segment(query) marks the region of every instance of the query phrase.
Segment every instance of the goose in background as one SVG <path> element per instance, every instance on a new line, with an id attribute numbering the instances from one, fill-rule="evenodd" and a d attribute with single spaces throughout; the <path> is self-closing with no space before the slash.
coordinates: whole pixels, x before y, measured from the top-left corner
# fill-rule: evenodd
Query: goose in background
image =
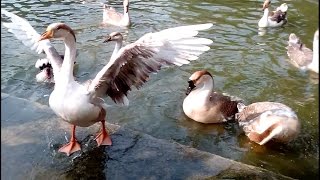
<path id="1" fill-rule="evenodd" d="M 300 122 L 295 112 L 289 107 L 283 104 L 275 102 L 258 102 L 246 106 L 242 103 L 239 103 L 238 106 L 239 113 L 236 114 L 236 121 L 238 121 L 240 127 L 242 127 L 247 137 L 252 141 L 260 145 L 263 145 L 271 140 L 286 143 L 292 140 L 299 134 L 300 130 Z"/>
<path id="2" fill-rule="evenodd" d="M 285 3 L 281 4 L 281 6 L 277 7 L 275 11 L 270 12 L 269 9 L 270 3 L 271 5 L 271 0 L 265 0 L 264 4 L 263 5 L 263 9 L 264 13 L 261 19 L 259 20 L 258 25 L 260 28 L 273 27 L 279 27 L 287 23 L 287 15 L 288 5 Z"/>
<path id="3" fill-rule="evenodd" d="M 290 60 L 290 63 L 294 65 L 296 67 L 302 70 L 308 69 L 314 72 L 319 73 L 319 32 L 317 29 L 314 34 L 313 43 L 313 51 L 305 46 L 300 39 L 300 38 L 293 33 L 290 34 L 287 49 L 287 54 Z"/>
<path id="4" fill-rule="evenodd" d="M 162 66 L 175 65 L 179 66 L 190 63 L 190 61 L 195 60 L 204 52 L 210 49 L 208 45 L 213 42 L 209 39 L 195 37 L 199 31 L 209 29 L 213 24 L 209 23 L 172 28 L 153 33 L 147 33 L 135 42 L 122 47 L 122 35 L 117 32 L 113 32 L 106 38 L 105 42 L 115 41 L 116 45 L 111 58 L 107 64 L 98 72 L 95 78 L 84 83 L 80 83 L 74 80 L 73 73 L 73 68 L 76 55 L 76 39 L 75 34 L 71 28 L 63 23 L 54 23 L 49 25 L 44 33 L 40 37 L 40 42 L 50 39 L 62 39 L 65 44 L 65 57 L 62 65 L 57 61 L 51 62 L 55 76 L 54 75 L 55 84 L 54 89 L 49 98 L 49 105 L 54 112 L 65 121 L 71 124 L 71 137 L 69 143 L 60 148 L 58 152 L 63 152 L 69 155 L 74 152 L 81 150 L 80 144 L 76 141 L 75 132 L 76 126 L 87 127 L 97 122 L 101 122 L 102 127 L 100 132 L 95 139 L 98 145 L 111 145 L 112 141 L 105 128 L 106 107 L 103 98 L 108 96 L 116 103 L 128 105 L 129 102 L 127 96 L 132 87 L 140 88 L 149 78 L 150 74 L 159 71 Z"/>
<path id="5" fill-rule="evenodd" d="M 124 0 L 123 3 L 124 10 L 123 8 L 123 14 L 118 12 L 112 7 L 105 4 L 103 4 L 103 24 L 110 24 L 116 26 L 125 27 L 129 26 L 131 22 L 130 23 L 129 8 L 129 0 Z"/>
<path id="6" fill-rule="evenodd" d="M 213 77 L 209 72 L 205 70 L 200 70 L 202 71 L 197 71 L 193 73 L 190 77 L 188 82 L 189 84 L 186 94 L 187 95 L 183 102 L 183 110 L 186 115 L 190 118 L 198 122 L 205 123 L 219 123 L 234 119 L 234 115 L 238 112 L 237 105 L 241 101 L 236 99 L 229 96 L 224 95 L 215 91 L 214 90 L 214 81 Z"/>
<path id="7" fill-rule="evenodd" d="M 37 52 L 39 54 L 46 54 L 45 58 L 38 59 L 35 64 L 35 67 L 41 71 L 36 75 L 36 82 L 47 82 L 52 83 L 54 82 L 53 73 L 53 69 L 51 63 L 51 59 L 54 59 L 58 64 L 62 64 L 64 57 L 63 55 L 59 55 L 55 48 L 52 45 L 49 40 L 43 41 L 40 43 L 34 43 L 40 36 L 27 20 L 16 15 L 4 9 L 1 9 L 1 14 L 3 14 L 10 19 L 11 22 L 4 22 L 2 23 L 4 27 L 8 28 L 8 31 L 14 34 L 15 37 L 19 40 L 26 46 Z"/>

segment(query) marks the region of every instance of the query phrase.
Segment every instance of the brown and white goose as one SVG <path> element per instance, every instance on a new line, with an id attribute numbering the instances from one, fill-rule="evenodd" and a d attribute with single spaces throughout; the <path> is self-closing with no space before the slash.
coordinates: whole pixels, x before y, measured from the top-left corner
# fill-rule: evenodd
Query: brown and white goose
<path id="1" fill-rule="evenodd" d="M 129 26 L 131 22 L 130 23 L 129 8 L 129 0 L 124 0 L 123 3 L 123 14 L 118 12 L 112 7 L 105 4 L 103 6 L 103 23 L 105 24 L 109 24 L 117 26 L 125 27 Z"/>
<path id="2" fill-rule="evenodd" d="M 188 82 L 189 86 L 187 90 L 187 96 L 183 102 L 183 110 L 186 115 L 190 118 L 198 122 L 205 123 L 220 123 L 229 120 L 233 119 L 235 114 L 238 112 L 237 105 L 239 102 L 238 100 L 234 100 L 230 97 L 214 91 L 214 80 L 212 76 L 209 72 L 205 70 L 200 70 L 202 71 L 197 71 L 193 73 L 190 77 Z"/>
<path id="3" fill-rule="evenodd" d="M 239 113 L 236 114 L 236 119 L 239 123 L 239 126 L 242 127 L 247 137 L 252 141 L 259 144 L 259 145 L 263 145 L 271 140 L 282 142 L 286 143 L 292 140 L 299 134 L 300 130 L 300 122 L 295 112 L 289 107 L 283 104 L 275 102 L 258 102 L 246 106 L 242 103 L 238 104 Z"/>
<path id="4" fill-rule="evenodd" d="M 211 27 L 212 23 L 177 27 L 168 29 L 158 32 L 146 34 L 135 42 L 122 47 L 122 35 L 117 32 L 111 33 L 105 41 L 115 41 L 116 45 L 112 57 L 109 61 L 97 74 L 94 79 L 88 81 L 82 84 L 74 80 L 73 73 L 73 68 L 76 55 L 76 39 L 75 34 L 71 28 L 65 24 L 61 23 L 53 23 L 48 26 L 45 32 L 41 35 L 40 40 L 44 40 L 53 38 L 63 40 L 65 44 L 65 58 L 62 65 L 54 61 L 52 62 L 54 73 L 55 87 L 49 98 L 49 105 L 55 113 L 65 121 L 72 125 L 70 142 L 58 150 L 64 152 L 68 155 L 81 149 L 75 137 L 75 130 L 76 126 L 86 127 L 100 121 L 102 125 L 101 133 L 96 138 L 98 145 L 112 145 L 111 140 L 105 128 L 106 107 L 102 98 L 109 96 L 115 103 L 119 103 L 128 104 L 127 94 L 133 86 L 137 88 L 141 87 L 149 78 L 150 73 L 158 72 L 163 65 L 175 65 L 179 66 L 190 63 L 190 61 L 198 59 L 199 55 L 211 48 L 207 46 L 213 42 L 209 39 L 195 37 L 198 33 L 198 31 L 207 29 Z"/>
<path id="5" fill-rule="evenodd" d="M 293 33 L 290 34 L 287 49 L 287 53 L 291 63 L 296 67 L 303 70 L 307 69 L 317 73 L 319 73 L 319 32 L 318 30 L 314 33 L 313 44 L 313 51 L 305 46 L 302 42 L 299 37 L 298 37 Z"/>
<path id="6" fill-rule="evenodd" d="M 269 7 L 271 3 L 271 0 L 265 0 L 264 4 L 263 5 L 263 9 L 264 13 L 261 19 L 259 20 L 258 25 L 260 28 L 273 27 L 279 27 L 287 23 L 287 15 L 288 5 L 285 3 L 281 4 L 280 6 L 276 8 L 276 10 L 271 12 L 269 11 Z"/>

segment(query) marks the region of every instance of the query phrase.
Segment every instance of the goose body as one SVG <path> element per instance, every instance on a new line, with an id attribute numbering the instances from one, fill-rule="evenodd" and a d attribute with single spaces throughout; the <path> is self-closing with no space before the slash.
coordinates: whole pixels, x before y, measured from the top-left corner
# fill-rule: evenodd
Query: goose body
<path id="1" fill-rule="evenodd" d="M 297 136 L 300 131 L 300 123 L 297 116 L 293 110 L 289 107 L 283 104 L 275 102 L 258 102 L 246 106 L 240 102 L 238 105 L 239 113 L 236 114 L 236 119 L 239 123 L 239 126 L 242 127 L 246 135 L 252 141 L 259 144 L 259 145 L 263 145 L 271 140 L 286 143 L 292 140 Z"/>
<path id="2" fill-rule="evenodd" d="M 118 12 L 112 7 L 104 4 L 103 7 L 103 23 L 105 24 L 109 24 L 122 27 L 126 27 L 130 25 L 131 21 L 130 23 L 129 8 L 129 0 L 125 0 L 123 1 L 123 5 L 124 9 L 122 14 Z"/>
<path id="3" fill-rule="evenodd" d="M 58 150 L 64 152 L 68 155 L 81 149 L 75 137 L 75 132 L 76 126 L 86 127 L 100 121 L 102 125 L 101 133 L 96 138 L 98 146 L 103 145 L 111 145 L 112 141 L 105 129 L 105 121 L 106 109 L 103 98 L 108 96 L 116 103 L 128 105 L 127 95 L 133 86 L 139 89 L 149 78 L 149 74 L 159 71 L 163 65 L 175 65 L 179 66 L 190 63 L 190 61 L 198 59 L 199 55 L 211 48 L 206 45 L 213 43 L 208 39 L 195 37 L 198 33 L 198 31 L 210 28 L 213 24 L 203 24 L 177 27 L 168 29 L 154 33 L 148 33 L 135 42 L 122 47 L 123 36 L 118 32 L 113 32 L 106 38 L 105 42 L 116 41 L 115 49 L 109 61 L 97 74 L 94 79 L 81 83 L 74 80 L 73 73 L 73 68 L 76 55 L 76 39 L 75 34 L 71 28 L 63 23 L 54 23 L 49 25 L 46 31 L 40 36 L 40 41 L 50 39 L 60 39 L 64 41 L 65 45 L 65 52 L 63 64 L 59 66 L 53 66 L 55 86 L 49 98 L 49 105 L 55 113 L 65 121 L 72 125 L 70 142 Z"/>
<path id="4" fill-rule="evenodd" d="M 198 122 L 205 123 L 220 123 L 234 118 L 234 115 L 238 112 L 237 105 L 238 101 L 232 99 L 228 96 L 226 96 L 213 90 L 214 86 L 214 81 L 212 76 L 206 69 L 201 71 L 197 71 L 192 74 L 189 79 L 189 86 L 187 91 L 187 95 L 183 102 L 183 110 L 186 115 L 190 118 Z"/>
<path id="5" fill-rule="evenodd" d="M 264 2 L 263 9 L 264 12 L 262 18 L 259 20 L 258 25 L 260 28 L 273 27 L 278 27 L 282 26 L 287 23 L 287 11 L 288 7 L 286 3 L 284 3 L 274 11 L 270 12 L 269 10 L 269 6 L 271 2 L 270 0 L 267 0 Z"/>
<path id="6" fill-rule="evenodd" d="M 318 30 L 314 33 L 313 44 L 313 50 L 310 49 L 305 46 L 300 39 L 300 38 L 293 33 L 290 34 L 287 49 L 287 53 L 291 63 L 296 67 L 303 70 L 307 69 L 317 73 L 319 73 L 319 30 Z"/>

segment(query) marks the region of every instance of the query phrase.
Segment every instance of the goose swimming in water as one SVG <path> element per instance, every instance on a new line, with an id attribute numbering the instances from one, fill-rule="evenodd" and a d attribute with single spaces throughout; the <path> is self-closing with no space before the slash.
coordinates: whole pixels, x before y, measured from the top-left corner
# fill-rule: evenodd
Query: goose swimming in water
<path id="1" fill-rule="evenodd" d="M 57 61 L 52 61 L 52 65 L 54 73 L 55 87 L 49 98 L 49 105 L 54 112 L 65 121 L 72 125 L 70 142 L 59 149 L 59 152 L 63 152 L 69 155 L 74 152 L 81 150 L 80 145 L 77 141 L 75 135 L 76 126 L 87 127 L 97 122 L 101 122 L 102 127 L 100 133 L 95 138 L 98 145 L 111 145 L 112 142 L 105 128 L 106 107 L 102 98 L 109 96 L 115 103 L 128 105 L 127 95 L 133 86 L 139 88 L 149 79 L 149 75 L 158 71 L 164 65 L 175 65 L 179 66 L 190 63 L 190 61 L 198 59 L 199 55 L 211 48 L 207 46 L 213 42 L 209 39 L 195 37 L 199 31 L 209 29 L 213 24 L 203 24 L 177 27 L 163 30 L 159 32 L 151 33 L 147 33 L 135 42 L 122 47 L 123 36 L 117 32 L 113 32 L 106 38 L 105 42 L 114 41 L 116 44 L 111 58 L 107 64 L 98 72 L 94 79 L 88 81 L 82 84 L 74 80 L 73 73 L 73 68 L 76 55 L 76 39 L 75 34 L 71 28 L 65 24 L 61 23 L 54 23 L 49 25 L 44 33 L 40 36 L 40 42 L 50 39 L 60 39 L 64 41 L 65 45 L 65 58 L 62 65 Z"/>
<path id="2" fill-rule="evenodd" d="M 240 127 L 242 127 L 246 135 L 252 141 L 259 144 L 259 145 L 263 145 L 271 140 L 282 142 L 286 143 L 292 140 L 299 134 L 300 130 L 300 122 L 296 114 L 292 109 L 285 105 L 280 103 L 274 102 L 258 102 L 246 106 L 242 103 L 238 104 L 239 113 L 236 114 L 236 121 L 238 121 Z"/>
<path id="3" fill-rule="evenodd" d="M 220 123 L 229 120 L 233 119 L 235 114 L 238 112 L 237 105 L 240 101 L 231 99 L 231 97 L 222 94 L 214 91 L 214 83 L 213 76 L 209 72 L 205 70 L 200 70 L 202 71 L 197 71 L 193 73 L 190 77 L 188 82 L 189 86 L 187 90 L 187 96 L 183 102 L 183 110 L 186 115 L 190 118 L 198 122 L 205 123 Z"/>
<path id="4" fill-rule="evenodd" d="M 62 64 L 64 57 L 63 55 L 59 55 L 55 48 L 52 45 L 49 40 L 38 43 L 34 43 L 40 36 L 27 20 L 16 15 L 4 9 L 1 9 L 1 13 L 10 18 L 11 22 L 3 22 L 3 25 L 7 28 L 9 32 L 13 33 L 18 40 L 19 40 L 26 46 L 37 52 L 39 54 L 43 53 L 47 56 L 44 58 L 38 59 L 35 64 L 35 67 L 41 71 L 36 75 L 36 82 L 47 82 L 52 83 L 54 82 L 52 65 L 51 64 L 51 59 L 55 59 L 58 64 Z"/>
<path id="5" fill-rule="evenodd" d="M 287 54 L 289 58 L 291 63 L 296 67 L 303 70 L 307 69 L 317 73 L 319 73 L 319 30 L 315 30 L 317 31 L 314 33 L 313 44 L 313 51 L 305 46 L 300 39 L 300 38 L 293 33 L 290 34 L 287 49 Z"/>
<path id="6" fill-rule="evenodd" d="M 279 27 L 287 23 L 287 15 L 288 5 L 285 3 L 281 4 L 281 6 L 276 8 L 276 10 L 271 12 L 269 11 L 269 7 L 271 3 L 271 1 L 270 0 L 266 0 L 263 5 L 263 9 L 264 13 L 262 18 L 259 20 L 258 25 L 260 28 L 273 27 Z"/>
<path id="7" fill-rule="evenodd" d="M 130 25 L 131 21 L 130 23 L 129 8 L 129 0 L 124 0 L 123 3 L 123 14 L 118 12 L 112 7 L 105 4 L 103 6 L 103 23 L 105 24 L 109 24 L 122 27 L 126 27 Z"/>

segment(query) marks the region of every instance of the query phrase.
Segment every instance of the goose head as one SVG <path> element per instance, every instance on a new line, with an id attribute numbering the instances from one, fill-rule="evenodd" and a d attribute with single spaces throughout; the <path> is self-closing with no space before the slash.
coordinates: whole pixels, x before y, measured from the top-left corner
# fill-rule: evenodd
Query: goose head
<path id="1" fill-rule="evenodd" d="M 121 42 L 122 42 L 123 38 L 124 37 L 120 34 L 122 33 L 117 32 L 113 32 L 111 33 L 105 38 L 104 43 L 112 41 Z"/>
<path id="2" fill-rule="evenodd" d="M 291 33 L 289 36 L 289 43 L 294 44 L 301 44 L 301 41 L 299 37 L 297 36 L 295 35 L 297 34 Z"/>
<path id="3" fill-rule="evenodd" d="M 123 1 L 124 11 L 126 13 L 128 13 L 129 9 L 129 0 L 125 0 Z"/>
<path id="4" fill-rule="evenodd" d="M 205 70 L 200 70 L 202 71 L 197 71 L 193 73 L 190 77 L 188 81 L 189 85 L 187 89 L 186 95 L 189 95 L 191 91 L 201 88 L 204 85 L 208 83 L 214 84 L 213 77 L 209 72 Z"/>
<path id="5" fill-rule="evenodd" d="M 76 40 L 75 34 L 73 30 L 70 27 L 63 23 L 53 23 L 49 25 L 46 30 L 40 37 L 39 41 L 47 39 L 53 39 L 51 38 L 59 39 L 63 39 L 69 34 L 71 34 L 74 38 Z"/>
<path id="6" fill-rule="evenodd" d="M 265 2 L 263 4 L 262 11 L 263 11 L 270 6 L 271 2 L 271 0 L 265 0 Z"/>

